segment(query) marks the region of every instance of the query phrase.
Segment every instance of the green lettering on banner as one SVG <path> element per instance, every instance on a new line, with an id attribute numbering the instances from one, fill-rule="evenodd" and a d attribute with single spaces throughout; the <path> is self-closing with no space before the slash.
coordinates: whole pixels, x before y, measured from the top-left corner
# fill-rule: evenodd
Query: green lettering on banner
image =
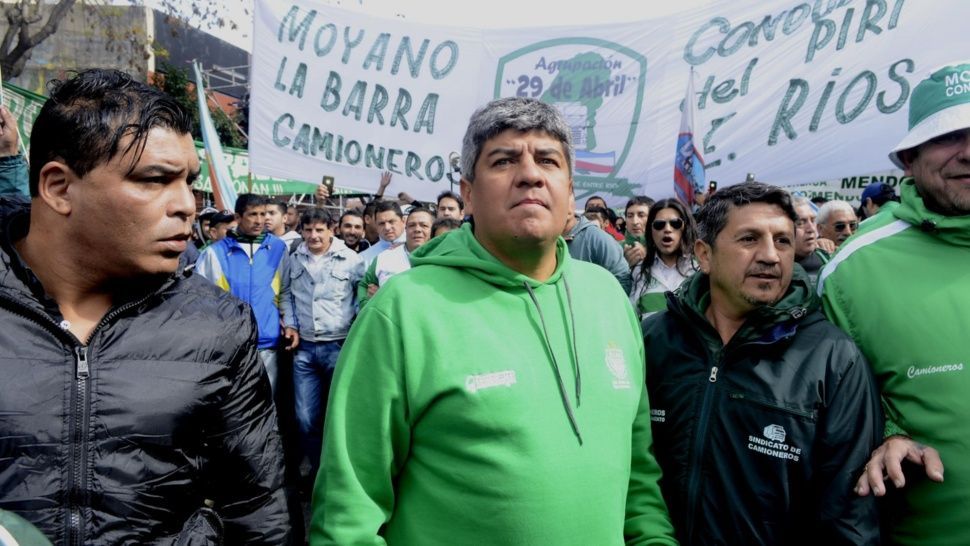
<path id="1" fill-rule="evenodd" d="M 365 149 L 364 155 L 365 167 L 375 167 L 379 169 L 383 169 L 385 152 L 385 148 L 381 147 L 375 149 L 374 144 L 368 144 Z"/>
<path id="2" fill-rule="evenodd" d="M 410 110 L 412 103 L 410 94 L 404 89 L 400 88 L 390 120 L 390 126 L 393 127 L 399 122 L 403 130 L 408 130 L 408 123 L 404 115 Z"/>
<path id="3" fill-rule="evenodd" d="M 439 95 L 431 92 L 425 99 L 420 109 L 416 119 L 413 131 L 417 133 L 421 131 L 422 127 L 426 128 L 427 134 L 431 135 L 434 131 L 434 126 L 436 110 Z"/>
<path id="4" fill-rule="evenodd" d="M 433 50 L 430 61 L 431 76 L 436 80 L 444 79 L 454 68 L 458 61 L 459 53 L 459 49 L 457 44 L 449 39 L 440 44 Z M 444 67 L 440 67 L 438 57 L 446 48 L 450 54 L 448 60 L 444 65 Z"/>
<path id="5" fill-rule="evenodd" d="M 336 43 L 337 37 L 337 30 L 336 25 L 332 23 L 329 23 L 320 27 L 317 32 L 314 41 L 314 48 L 315 54 L 319 57 L 326 56 L 332 50 Z M 325 30 L 329 31 L 329 39 L 327 43 L 321 46 L 320 39 Z"/>
<path id="6" fill-rule="evenodd" d="M 416 57 L 411 48 L 411 38 L 406 36 L 401 39 L 394 57 L 390 74 L 395 75 L 399 72 L 402 59 L 406 58 L 409 72 L 414 79 L 419 77 L 421 65 L 430 43 L 430 40 L 424 39 L 421 43 L 417 56 Z"/>
<path id="7" fill-rule="evenodd" d="M 704 52 L 698 55 L 694 53 L 694 47 L 699 38 L 709 29 L 716 27 L 720 30 L 720 33 L 725 34 L 730 30 L 730 24 L 728 20 L 722 17 L 715 17 L 710 20 L 699 28 L 691 37 L 685 47 L 683 59 L 687 62 L 693 65 L 701 65 L 712 57 L 717 50 L 713 45 L 707 48 Z"/>
<path id="8" fill-rule="evenodd" d="M 343 109 L 342 114 L 346 117 L 352 112 L 356 121 L 360 120 L 362 115 L 364 99 L 366 94 L 367 83 L 363 81 L 357 81 L 349 93 Z"/>
<path id="9" fill-rule="evenodd" d="M 324 91 L 321 100 L 320 105 L 325 111 L 330 112 L 334 111 L 340 106 L 340 98 L 339 91 L 342 85 L 340 75 L 334 71 L 330 71 Z"/>
<path id="10" fill-rule="evenodd" d="M 790 80 L 788 88 L 773 122 L 772 127 L 769 133 L 768 144 L 770 146 L 777 144 L 779 131 L 783 130 L 790 141 L 797 138 L 797 133 L 791 123 L 791 119 L 804 104 L 806 102 L 809 88 L 808 82 L 802 79 L 795 78 Z"/>
<path id="11" fill-rule="evenodd" d="M 408 150 L 405 161 L 405 175 L 409 177 L 415 176 L 420 180 L 424 180 L 420 173 L 421 163 L 420 157 L 416 154 Z"/>
<path id="12" fill-rule="evenodd" d="M 364 30 L 359 30 L 354 40 L 350 38 L 350 27 L 344 27 L 343 39 L 345 48 L 341 60 L 342 64 L 348 64 L 352 49 L 359 45 L 362 41 L 364 37 Z"/>
<path id="13" fill-rule="evenodd" d="M 278 42 L 284 43 L 284 34 L 287 24 L 289 24 L 289 31 L 286 37 L 291 43 L 299 39 L 298 50 L 303 51 L 309 28 L 317 14 L 316 10 L 309 11 L 300 23 L 296 25 L 296 18 L 300 11 L 299 6 L 293 5 L 281 21 L 278 33 Z"/>
<path id="14" fill-rule="evenodd" d="M 363 63 L 362 68 L 366 70 L 373 64 L 376 64 L 376 70 L 380 72 L 383 68 L 383 65 L 389 43 L 390 37 L 390 33 L 381 33 L 375 41 L 370 50 Z"/>
<path id="15" fill-rule="evenodd" d="M 398 166 L 395 162 L 395 155 L 399 155 L 403 153 L 401 150 L 393 149 L 393 148 L 388 150 L 388 156 L 386 165 L 386 169 L 391 172 L 397 174 L 402 174 Z"/>
<path id="16" fill-rule="evenodd" d="M 433 182 L 438 182 L 444 177 L 445 169 L 445 164 L 444 159 L 440 156 L 434 156 L 425 164 L 425 174 L 428 179 Z"/>
<path id="17" fill-rule="evenodd" d="M 329 132 L 321 133 L 318 128 L 314 127 L 310 148 L 311 155 L 317 156 L 321 151 L 327 160 L 332 160 L 333 156 L 333 134 Z"/>
<path id="18" fill-rule="evenodd" d="M 824 109 L 828 101 L 835 86 L 835 80 L 830 80 L 826 85 L 812 118 L 809 128 L 809 132 L 815 132 L 818 128 L 820 124 Z M 837 68 L 830 74 L 833 76 L 838 76 L 841 72 L 842 68 Z"/>
<path id="19" fill-rule="evenodd" d="M 374 94 L 372 96 L 367 118 L 367 123 L 373 123 L 374 119 L 377 119 L 379 125 L 384 125 L 384 118 L 382 110 L 388 103 L 388 94 L 386 88 L 379 84 L 375 84 Z"/>
<path id="20" fill-rule="evenodd" d="M 295 122 L 294 116 L 288 113 L 284 113 L 274 122 L 273 137 L 274 144 L 279 147 L 284 147 L 290 144 L 291 140 L 287 137 L 279 137 L 279 127 L 282 122 L 286 121 L 289 129 L 293 129 Z"/>
<path id="21" fill-rule="evenodd" d="M 880 91 L 877 98 L 877 107 L 880 112 L 884 114 L 894 113 L 905 105 L 908 99 L 910 92 L 910 85 L 907 79 L 899 75 L 897 68 L 901 65 L 905 65 L 906 72 L 912 74 L 915 68 L 915 63 L 910 59 L 901 59 L 891 65 L 889 72 L 889 79 L 900 86 L 900 96 L 893 104 L 886 105 L 884 101 L 886 91 Z"/>
<path id="22" fill-rule="evenodd" d="M 875 74 L 869 70 L 865 70 L 852 79 L 840 96 L 836 105 L 836 118 L 839 123 L 846 124 L 852 121 L 862 113 L 875 94 L 877 82 L 877 78 Z M 856 84 L 862 81 L 866 81 L 866 85 L 864 94 L 855 107 L 847 113 L 845 111 L 845 105 Z"/>

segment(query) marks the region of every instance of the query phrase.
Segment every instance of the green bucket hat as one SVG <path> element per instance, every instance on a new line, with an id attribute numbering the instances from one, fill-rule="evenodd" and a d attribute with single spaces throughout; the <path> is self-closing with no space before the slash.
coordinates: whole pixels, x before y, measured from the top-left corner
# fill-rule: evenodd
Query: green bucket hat
<path id="1" fill-rule="evenodd" d="M 938 69 L 916 86 L 910 98 L 909 125 L 909 132 L 888 156 L 900 169 L 905 168 L 898 155 L 899 152 L 910 149 L 939 136 L 962 129 L 970 128 L 970 63 L 948 65 Z"/>

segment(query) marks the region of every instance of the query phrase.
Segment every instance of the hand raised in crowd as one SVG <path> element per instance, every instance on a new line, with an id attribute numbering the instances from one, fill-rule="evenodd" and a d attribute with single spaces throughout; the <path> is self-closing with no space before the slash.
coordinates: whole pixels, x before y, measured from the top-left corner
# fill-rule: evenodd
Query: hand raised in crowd
<path id="1" fill-rule="evenodd" d="M 291 351 L 295 349 L 299 344 L 299 335 L 298 331 L 294 328 L 290 327 L 285 327 L 283 337 L 289 342 L 283 347 L 287 351 Z"/>
<path id="2" fill-rule="evenodd" d="M 629 244 L 624 244 L 624 257 L 629 265 L 631 268 L 643 260 L 646 254 L 646 249 L 640 242 L 636 242 L 631 245 Z"/>
<path id="3" fill-rule="evenodd" d="M 835 253 L 837 246 L 833 240 L 829 239 L 820 237 L 816 240 L 818 248 L 829 254 Z"/>
<path id="4" fill-rule="evenodd" d="M 389 171 L 384 171 L 381 176 L 380 181 L 379 187 L 378 191 L 376 195 L 383 195 L 385 190 L 389 185 L 391 181 L 392 177 L 392 173 Z"/>
<path id="5" fill-rule="evenodd" d="M 330 198 L 330 191 L 327 185 L 321 183 L 317 187 L 315 194 L 316 199 L 321 202 L 325 201 Z"/>
<path id="6" fill-rule="evenodd" d="M 16 123 L 16 119 L 6 106 L 0 106 L 0 157 L 13 156 L 19 154 L 19 138 Z"/>
<path id="7" fill-rule="evenodd" d="M 872 492 L 876 497 L 886 495 L 886 488 L 884 483 L 887 479 L 892 481 L 896 488 L 903 488 L 906 482 L 901 462 L 906 460 L 924 467 L 927 476 L 932 480 L 938 482 L 944 482 L 943 474 L 944 468 L 938 451 L 931 447 L 923 445 L 906 436 L 894 435 L 885 439 L 882 445 L 874 451 L 862 474 L 856 483 L 855 492 L 860 496 L 865 496 Z"/>

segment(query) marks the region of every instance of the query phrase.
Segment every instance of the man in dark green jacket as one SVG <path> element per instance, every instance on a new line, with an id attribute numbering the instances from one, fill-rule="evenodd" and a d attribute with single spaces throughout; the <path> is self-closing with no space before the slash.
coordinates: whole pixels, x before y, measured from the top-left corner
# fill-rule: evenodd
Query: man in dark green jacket
<path id="1" fill-rule="evenodd" d="M 663 472 L 661 484 L 679 540 L 684 544 L 876 544 L 880 538 L 874 501 L 856 496 L 852 490 L 872 448 L 878 444 L 882 427 L 877 393 L 865 360 L 850 338 L 824 319 L 806 273 L 794 265 L 795 215 L 788 192 L 752 181 L 715 192 L 698 215 L 699 238 L 694 247 L 701 271 L 668 298 L 668 311 L 651 316 L 644 323 L 648 383 L 656 456 Z"/>

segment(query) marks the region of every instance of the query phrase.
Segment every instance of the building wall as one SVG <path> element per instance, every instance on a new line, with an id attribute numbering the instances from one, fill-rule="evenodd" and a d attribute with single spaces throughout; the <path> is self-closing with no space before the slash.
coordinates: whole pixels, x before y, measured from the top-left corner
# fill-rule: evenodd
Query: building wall
<path id="1" fill-rule="evenodd" d="M 86 3 L 77 3 L 61 21 L 56 32 L 39 45 L 34 48 L 22 74 L 10 80 L 14 84 L 36 93 L 46 95 L 46 85 L 49 80 L 65 77 L 69 72 L 93 67 L 114 68 L 127 72 L 144 81 L 149 71 L 153 69 L 153 57 L 150 47 L 154 37 L 154 11 L 145 7 L 93 5 Z M 7 30 L 6 18 L 0 18 L 0 35 Z M 52 5 L 42 3 L 40 8 L 45 14 L 50 11 Z M 11 2 L 0 1 L 0 10 Z"/>

